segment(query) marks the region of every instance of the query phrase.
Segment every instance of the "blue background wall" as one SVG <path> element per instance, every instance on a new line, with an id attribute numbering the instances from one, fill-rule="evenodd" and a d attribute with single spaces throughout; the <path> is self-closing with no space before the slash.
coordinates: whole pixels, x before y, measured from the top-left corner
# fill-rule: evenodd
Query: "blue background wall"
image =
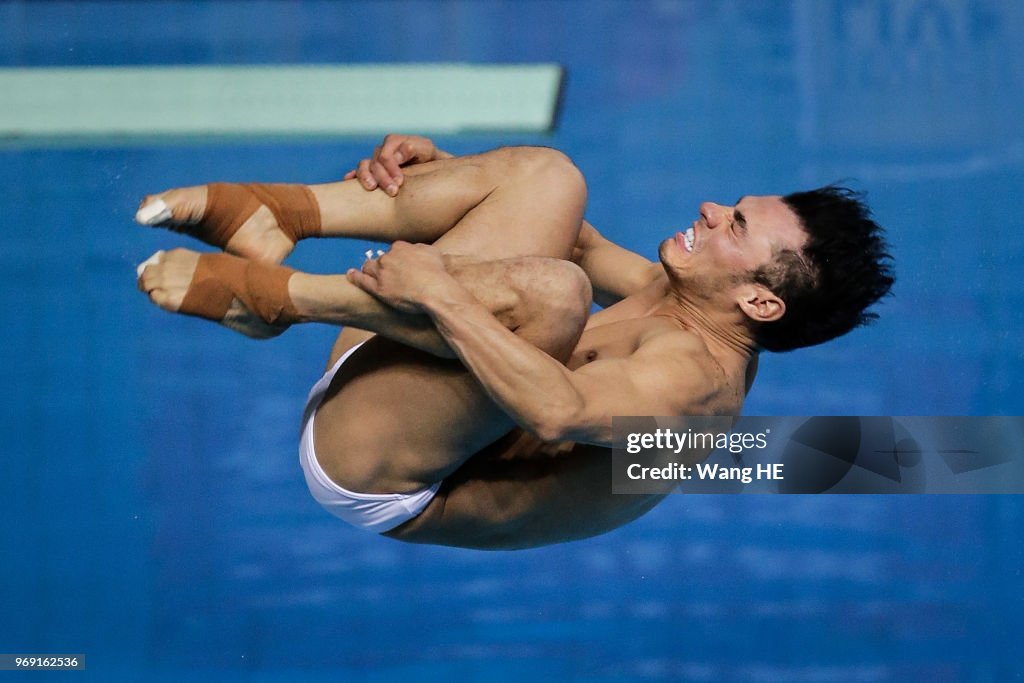
<path id="1" fill-rule="evenodd" d="M 382 680 L 406 677 L 749 680 L 1003 680 L 1020 672 L 1022 507 L 1016 497 L 673 497 L 643 520 L 602 538 L 522 553 L 488 553 L 406 546 L 348 529 L 319 509 L 304 490 L 294 448 L 304 394 L 321 370 L 335 330 L 305 326 L 270 342 L 253 342 L 203 322 L 162 314 L 134 289 L 134 265 L 157 249 L 188 243 L 182 237 L 135 227 L 130 218 L 142 193 L 219 179 L 317 182 L 339 177 L 378 142 L 369 139 L 37 147 L 6 140 L 0 148 L 0 299 L 5 305 L 0 361 L 4 476 L 0 480 L 0 652 L 86 652 L 90 679 L 279 678 Z M 822 347 L 765 359 L 747 414 L 1023 414 L 1021 180 L 1024 167 L 1024 5 L 1013 1 L 807 0 L 793 2 L 603 1 L 301 2 L 0 2 L 0 66 L 427 61 L 560 61 L 569 72 L 560 126 L 552 136 L 458 136 L 437 141 L 457 154 L 509 143 L 549 144 L 570 153 L 590 180 L 589 219 L 611 237 L 651 257 L 662 235 L 695 219 L 698 202 L 815 186 L 843 178 L 868 191 L 879 221 L 889 227 L 900 280 L 877 325 Z M 300 245 L 293 265 L 321 273 L 358 264 L 366 243 L 320 242 Z"/>

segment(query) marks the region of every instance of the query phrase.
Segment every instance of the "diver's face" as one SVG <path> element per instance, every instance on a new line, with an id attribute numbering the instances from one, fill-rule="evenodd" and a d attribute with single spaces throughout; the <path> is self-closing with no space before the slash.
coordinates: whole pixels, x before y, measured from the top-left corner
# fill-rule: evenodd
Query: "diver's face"
<path id="1" fill-rule="evenodd" d="M 778 249 L 789 249 L 799 252 L 805 243 L 806 235 L 797 216 L 779 196 L 744 196 L 733 206 L 705 202 L 700 205 L 700 215 L 689 228 L 676 234 L 661 244 L 659 256 L 671 279 L 683 284 L 687 290 L 697 288 L 694 293 L 711 295 L 729 288 L 728 283 L 748 281 L 750 273 L 773 260 Z"/>

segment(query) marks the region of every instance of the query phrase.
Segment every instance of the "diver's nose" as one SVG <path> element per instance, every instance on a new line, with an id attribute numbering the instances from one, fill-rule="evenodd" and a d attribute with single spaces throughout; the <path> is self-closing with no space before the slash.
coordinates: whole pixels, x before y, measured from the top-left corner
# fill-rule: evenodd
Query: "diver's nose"
<path id="1" fill-rule="evenodd" d="M 700 206 L 700 212 L 708 228 L 713 229 L 719 225 L 721 221 L 721 217 L 724 207 L 712 202 L 703 202 Z"/>

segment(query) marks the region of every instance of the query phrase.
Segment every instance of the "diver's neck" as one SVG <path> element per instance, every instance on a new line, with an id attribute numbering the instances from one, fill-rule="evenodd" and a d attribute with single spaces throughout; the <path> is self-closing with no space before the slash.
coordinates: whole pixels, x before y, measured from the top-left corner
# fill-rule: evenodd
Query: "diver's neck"
<path id="1" fill-rule="evenodd" d="M 757 355 L 757 348 L 741 312 L 730 313 L 715 310 L 712 302 L 704 301 L 683 294 L 666 284 L 660 303 L 653 314 L 668 318 L 700 336 L 714 355 L 724 355 L 737 356 L 745 362 Z"/>

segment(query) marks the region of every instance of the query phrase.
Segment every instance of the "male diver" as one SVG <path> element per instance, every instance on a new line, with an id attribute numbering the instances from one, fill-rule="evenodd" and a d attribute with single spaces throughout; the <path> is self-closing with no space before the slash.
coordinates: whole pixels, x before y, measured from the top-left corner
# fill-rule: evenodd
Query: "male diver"
<path id="1" fill-rule="evenodd" d="M 213 184 L 172 190 L 144 199 L 138 222 L 177 229 L 223 249 L 227 253 L 158 252 L 140 266 L 138 285 L 161 309 L 210 319 L 252 337 L 273 336 L 295 323 L 321 322 L 343 326 L 323 377 L 312 390 L 304 415 L 299 456 L 312 494 L 325 508 L 355 526 L 404 541 L 482 548 L 522 548 L 588 537 L 619 527 L 651 510 L 666 495 L 614 495 L 610 489 L 613 415 L 738 415 L 755 375 L 760 350 L 785 351 L 833 339 L 876 317 L 867 309 L 888 292 L 894 279 L 882 232 L 856 194 L 835 186 L 781 196 L 744 196 L 733 205 L 704 202 L 691 226 L 662 241 L 657 264 L 606 240 L 583 217 L 587 192 L 584 178 L 567 156 L 547 147 L 512 147 L 452 158 L 421 136 L 390 136 L 343 181 L 318 186 Z M 279 265 L 300 238 L 349 237 L 393 243 L 387 252 L 342 275 L 312 275 Z M 590 316 L 592 296 L 605 308 Z"/>

